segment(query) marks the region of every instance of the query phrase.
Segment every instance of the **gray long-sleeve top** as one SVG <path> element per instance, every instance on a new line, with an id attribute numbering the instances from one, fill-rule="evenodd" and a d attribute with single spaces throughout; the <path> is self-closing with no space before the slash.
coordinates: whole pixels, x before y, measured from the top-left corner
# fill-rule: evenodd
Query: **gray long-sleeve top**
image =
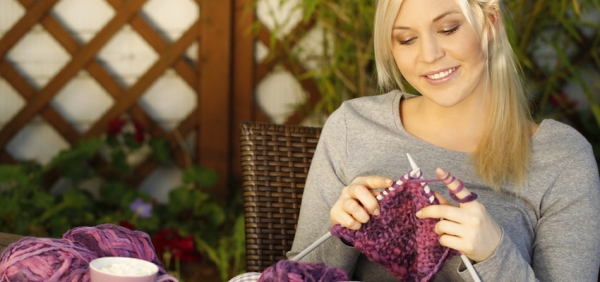
<path id="1" fill-rule="evenodd" d="M 399 113 L 399 104 L 403 94 L 397 91 L 385 94 L 355 99 L 346 102 L 327 119 L 313 159 L 305 187 L 297 230 L 292 249 L 287 256 L 291 258 L 327 232 L 331 226 L 329 211 L 340 195 L 342 189 L 358 176 L 379 175 L 396 179 L 411 169 L 405 154 L 409 152 L 427 178 L 435 178 L 435 168 L 444 168 L 463 181 L 466 187 L 479 195 L 478 199 L 502 228 L 503 234 L 500 244 L 491 258 L 473 265 L 483 281 L 597 281 L 600 259 L 600 183 L 597 167 L 590 144 L 582 135 L 569 126 L 553 120 L 544 120 L 532 138 L 532 159 L 529 175 L 524 188 L 518 193 L 511 187 L 503 187 L 503 193 L 494 192 L 477 177 L 472 164 L 467 161 L 470 154 L 443 149 L 412 136 L 403 129 Z M 354 279 L 364 281 L 396 281 L 395 277 L 383 267 L 370 261 L 357 250 L 334 237 L 307 255 L 302 261 L 321 262 L 342 268 Z M 437 274 L 436 281 L 472 281 L 459 257 L 453 257 Z M 439 183 L 431 183 L 430 187 L 448 199 L 447 188 Z"/>

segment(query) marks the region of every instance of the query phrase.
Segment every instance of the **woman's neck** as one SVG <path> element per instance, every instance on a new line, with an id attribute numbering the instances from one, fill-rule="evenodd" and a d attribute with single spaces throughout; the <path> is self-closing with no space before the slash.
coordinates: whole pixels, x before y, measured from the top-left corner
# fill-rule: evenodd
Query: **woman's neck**
<path id="1" fill-rule="evenodd" d="M 464 101 L 452 107 L 443 107 L 431 101 L 424 97 L 420 96 L 414 98 L 402 100 L 400 104 L 400 113 L 402 122 L 406 131 L 416 137 L 434 145 L 447 149 L 455 151 L 472 153 L 476 151 L 484 131 L 489 110 L 488 101 L 476 100 L 478 101 Z"/>

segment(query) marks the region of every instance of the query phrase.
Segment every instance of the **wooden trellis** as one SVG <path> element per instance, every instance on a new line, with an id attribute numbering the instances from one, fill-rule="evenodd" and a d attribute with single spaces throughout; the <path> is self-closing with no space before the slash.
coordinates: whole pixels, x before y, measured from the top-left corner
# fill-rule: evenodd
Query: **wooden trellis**
<path id="1" fill-rule="evenodd" d="M 207 132 L 211 132 L 211 141 L 207 143 L 202 137 L 198 138 L 198 159 L 200 163 L 210 159 L 203 148 L 215 140 L 228 144 L 227 140 L 228 133 L 219 129 L 228 126 L 228 121 L 202 121 L 209 111 L 228 109 L 221 104 L 229 104 L 229 86 L 219 90 L 212 84 L 202 83 L 202 81 L 215 81 L 210 73 L 225 73 L 225 85 L 230 85 L 228 80 L 230 69 L 227 64 L 220 65 L 222 58 L 213 53 L 230 49 L 230 25 L 221 28 L 220 34 L 213 34 L 216 25 L 231 21 L 231 13 L 218 11 L 231 11 L 231 1 L 221 1 L 199 0 L 195 1 L 203 8 L 201 18 L 189 28 L 177 41 L 171 44 L 167 42 L 153 29 L 139 11 L 147 0 L 106 0 L 115 10 L 115 16 L 86 44 L 81 46 L 50 12 L 58 0 L 39 1 L 31 0 L 18 0 L 27 12 L 0 40 L 0 75 L 25 99 L 26 105 L 0 130 L 0 161 L 4 163 L 15 162 L 5 149 L 7 143 L 34 117 L 39 114 L 72 146 L 79 140 L 99 136 L 105 131 L 108 121 L 125 113 L 129 114 L 146 125 L 150 135 L 167 139 L 174 150 L 177 162 L 180 166 L 184 166 L 184 156 L 176 135 L 184 136 L 195 129 L 198 130 L 198 136 L 208 136 Z M 27 81 L 5 58 L 8 51 L 39 22 L 48 32 L 73 57 L 41 90 L 35 90 Z M 172 132 L 165 132 L 136 102 L 152 84 L 159 77 L 170 67 L 197 93 L 199 104 Z M 57 94 L 80 70 L 86 70 L 106 91 L 114 99 L 114 103 L 85 133 L 80 133 L 53 108 L 49 103 Z M 95 58 L 104 45 L 127 23 L 158 53 L 158 59 L 131 87 L 123 88 Z M 134 185 L 141 182 L 158 164 L 149 158 L 143 164 L 136 168 Z M 195 64 L 182 56 L 188 48 L 195 41 L 200 41 L 200 54 L 201 62 Z M 226 179 L 228 172 L 228 164 L 210 162 L 205 165 L 218 169 L 222 179 Z M 221 38 L 224 43 L 216 44 L 203 41 L 201 37 L 208 34 L 214 38 Z M 227 152 L 229 148 L 223 149 L 210 148 L 211 152 Z M 212 72 L 200 72 L 202 68 L 211 68 Z M 219 97 L 218 102 L 207 95 Z"/>
<path id="2" fill-rule="evenodd" d="M 256 36 L 248 31 L 256 18 L 246 10 L 251 0 L 195 0 L 201 8 L 199 18 L 176 42 L 168 43 L 139 12 L 147 0 L 105 0 L 115 11 L 113 18 L 85 45 L 80 44 L 50 11 L 60 0 L 17 0 L 26 9 L 25 14 L 0 39 L 0 74 L 18 93 L 27 103 L 0 131 L 0 163 L 15 163 L 5 148 L 13 137 L 38 114 L 72 146 L 80 140 L 100 136 L 105 132 L 109 120 L 126 113 L 146 125 L 148 132 L 151 136 L 166 138 L 174 151 L 177 164 L 182 167 L 186 165 L 184 152 L 180 145 L 181 138 L 196 130 L 197 138 L 195 162 L 216 170 L 220 177 L 219 188 L 225 188 L 231 175 L 241 175 L 239 164 L 238 127 L 241 122 L 250 120 L 270 121 L 255 103 L 253 97 L 256 86 L 286 55 L 286 49 L 278 42 L 268 59 L 257 65 L 254 61 L 254 44 L 257 39 L 269 47 L 272 33 L 263 27 Z M 5 59 L 7 54 L 36 24 L 40 24 L 71 56 L 71 60 L 41 89 L 36 89 Z M 81 70 L 85 70 L 112 97 L 114 104 L 93 124 L 83 133 L 78 132 L 66 119 L 49 104 L 64 86 Z M 158 59 L 134 84 L 125 89 L 96 58 L 97 54 L 126 23 L 158 53 Z M 167 133 L 137 102 L 145 92 L 167 69 L 171 69 L 197 93 L 198 106 L 173 130 Z M 159 164 L 149 158 L 135 169 L 131 184 L 136 185 L 142 182 Z M 314 81 L 304 80 L 299 82 L 310 96 L 310 103 L 314 105 L 320 95 Z M 198 61 L 194 63 L 184 57 L 184 52 L 195 42 L 199 42 Z M 299 62 L 285 60 L 283 66 L 295 74 L 305 72 Z M 306 22 L 296 27 L 290 36 L 311 28 L 315 22 Z M 289 118 L 285 123 L 296 124 L 303 120 L 304 114 L 300 111 Z M 102 158 L 96 157 L 95 166 L 104 165 Z M 217 194 L 224 195 L 227 190 L 221 189 Z"/>

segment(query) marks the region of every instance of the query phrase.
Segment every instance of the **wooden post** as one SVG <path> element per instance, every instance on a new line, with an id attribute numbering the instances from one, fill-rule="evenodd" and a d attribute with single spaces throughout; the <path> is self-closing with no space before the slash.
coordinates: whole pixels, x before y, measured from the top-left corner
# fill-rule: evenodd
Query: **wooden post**
<path id="1" fill-rule="evenodd" d="M 232 136 L 231 153 L 231 161 L 232 167 L 231 172 L 234 177 L 241 176 L 242 172 L 240 164 L 240 150 L 239 139 L 240 134 L 239 129 L 241 122 L 255 120 L 256 107 L 253 99 L 255 86 L 254 80 L 255 60 L 255 35 L 252 34 L 251 27 L 255 20 L 255 13 L 254 8 L 250 6 L 255 1 L 251 0 L 235 0 L 233 47 L 233 92 L 231 136 Z"/>
<path id="2" fill-rule="evenodd" d="M 218 185 L 213 191 L 216 196 L 225 197 L 227 193 L 227 185 L 230 172 L 230 117 L 229 113 L 231 108 L 231 57 L 232 11 L 232 0 L 223 0 L 219 1 L 209 0 L 197 0 L 200 4 L 201 38 L 198 61 L 199 77 L 199 96 L 198 103 L 199 115 L 197 147 L 199 164 L 216 171 L 219 177 Z"/>

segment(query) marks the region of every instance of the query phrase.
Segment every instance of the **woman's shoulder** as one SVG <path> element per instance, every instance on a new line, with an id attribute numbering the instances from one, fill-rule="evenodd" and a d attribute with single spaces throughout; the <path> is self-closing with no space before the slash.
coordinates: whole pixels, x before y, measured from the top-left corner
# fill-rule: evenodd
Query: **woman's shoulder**
<path id="1" fill-rule="evenodd" d="M 375 126 L 380 128 L 384 127 L 396 130 L 399 119 L 398 108 L 400 99 L 406 94 L 399 91 L 392 91 L 387 93 L 350 99 L 343 102 L 341 106 L 332 113 L 327 119 L 324 127 L 333 126 L 337 127 L 342 126 L 356 130 L 366 130 Z"/>
<path id="2" fill-rule="evenodd" d="M 387 106 L 391 105 L 394 101 L 398 100 L 405 95 L 409 95 L 398 90 L 394 90 L 389 92 L 381 94 L 365 96 L 351 99 L 347 100 L 343 102 L 340 108 L 349 108 L 355 110 L 375 109 L 383 106 Z"/>
<path id="3" fill-rule="evenodd" d="M 587 148 L 591 149 L 591 144 L 581 133 L 571 126 L 567 124 L 551 119 L 545 119 L 540 124 L 532 139 L 532 143 L 534 154 L 541 153 L 545 156 L 563 154 L 571 155 L 582 150 Z"/>
<path id="4" fill-rule="evenodd" d="M 544 119 L 540 124 L 536 132 L 533 137 L 535 142 L 552 143 L 561 143 L 565 144 L 567 143 L 572 144 L 576 146 L 581 146 L 589 144 L 588 140 L 578 131 L 570 125 L 551 119 Z"/>

